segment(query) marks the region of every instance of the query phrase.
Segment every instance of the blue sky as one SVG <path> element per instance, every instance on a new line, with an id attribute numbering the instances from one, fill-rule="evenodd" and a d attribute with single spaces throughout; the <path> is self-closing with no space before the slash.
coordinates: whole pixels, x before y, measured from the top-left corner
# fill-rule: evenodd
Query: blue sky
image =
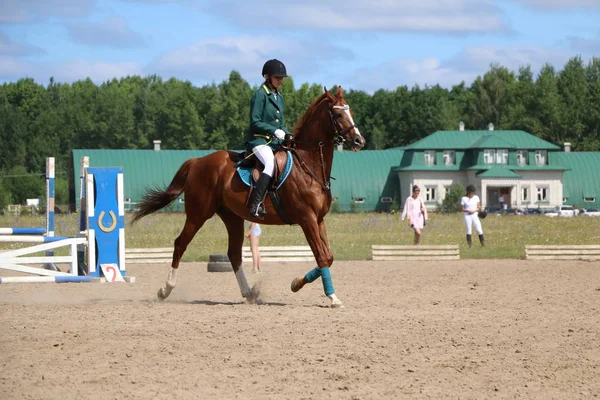
<path id="1" fill-rule="evenodd" d="M 305 82 L 330 86 L 335 85 L 372 92 L 380 88 L 393 89 L 400 85 L 441 85 L 447 87 L 465 81 L 470 84 L 475 77 L 486 72 L 491 63 L 499 63 L 516 72 L 521 65 L 530 65 L 536 71 L 547 62 L 560 69 L 569 58 L 580 54 L 586 60 L 600 56 L 600 0 L 343 0 L 333 1 L 245 0 L 2 0 L 0 7 L 0 83 L 31 77 L 45 85 L 52 75 L 59 82 L 71 82 L 89 77 L 96 83 L 123 76 L 157 74 L 166 79 L 173 77 L 199 85 L 226 80 L 231 70 L 238 70 L 250 84 L 260 83 L 262 63 L 271 57 L 284 61 L 297 86 Z"/>

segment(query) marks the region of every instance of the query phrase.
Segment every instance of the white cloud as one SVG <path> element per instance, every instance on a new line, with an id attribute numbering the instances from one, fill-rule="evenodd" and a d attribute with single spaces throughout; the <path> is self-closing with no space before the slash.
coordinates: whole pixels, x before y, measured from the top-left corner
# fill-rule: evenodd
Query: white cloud
<path id="1" fill-rule="evenodd" d="M 540 9 L 587 9 L 600 8 L 600 0 L 510 0 L 510 1 L 518 3 Z"/>
<path id="2" fill-rule="evenodd" d="M 468 85 L 478 76 L 485 74 L 489 69 L 491 64 L 496 63 L 516 73 L 521 66 L 530 65 L 533 71 L 538 71 L 544 64 L 549 63 L 561 69 L 572 55 L 568 52 L 535 46 L 481 46 L 465 48 L 449 60 L 441 60 L 437 58 L 426 58 L 418 60 L 404 58 L 359 70 L 355 75 L 348 79 L 352 87 L 370 92 L 382 88 L 392 90 L 399 86 L 404 85 L 411 87 L 416 84 L 422 86 L 427 85 L 432 86 L 438 84 L 445 87 L 450 87 L 465 81 Z"/>
<path id="3" fill-rule="evenodd" d="M 142 46 L 145 42 L 142 35 L 132 30 L 128 25 L 126 20 L 120 17 L 110 17 L 99 23 L 70 23 L 66 24 L 69 36 L 72 41 L 76 43 L 94 46 L 106 46 L 116 48 L 130 48 Z"/>
<path id="4" fill-rule="evenodd" d="M 393 90 L 399 86 L 406 85 L 410 87 L 418 84 L 422 87 L 426 85 L 432 86 L 438 84 L 442 86 L 451 86 L 462 81 L 469 81 L 473 79 L 476 74 L 447 67 L 443 65 L 442 61 L 436 58 L 426 58 L 419 60 L 403 58 L 366 68 L 360 68 L 354 75 L 346 80 L 350 83 L 346 85 L 355 89 L 364 90 L 371 93 L 379 89 L 384 89 Z"/>
<path id="5" fill-rule="evenodd" d="M 204 81 L 225 79 L 233 69 L 252 82 L 255 76 L 256 81 L 261 80 L 260 72 L 265 61 L 271 58 L 278 58 L 288 66 L 288 75 L 297 76 L 306 70 L 317 71 L 332 60 L 351 59 L 355 56 L 351 51 L 334 46 L 324 41 L 311 40 L 303 41 L 278 37 L 262 36 L 252 37 L 246 36 L 201 40 L 189 46 L 176 49 L 161 56 L 147 68 L 147 73 L 157 73 L 169 76 L 175 76 L 181 79 L 196 79 Z"/>
<path id="6" fill-rule="evenodd" d="M 89 78 L 96 83 L 100 83 L 114 78 L 118 78 L 133 75 L 142 75 L 142 68 L 138 63 L 132 62 L 114 62 L 94 61 L 78 59 L 77 60 L 69 61 L 54 66 L 51 70 L 53 73 L 47 75 L 54 76 L 57 81 L 70 82 Z"/>
<path id="7" fill-rule="evenodd" d="M 0 55 L 15 56 L 20 57 L 33 55 L 38 54 L 45 53 L 45 51 L 39 47 L 24 43 L 20 43 L 12 41 L 3 31 L 0 31 Z"/>
<path id="8" fill-rule="evenodd" d="M 483 74 L 488 70 L 491 63 L 497 63 L 513 71 L 517 71 L 520 66 L 530 65 L 534 71 L 547 63 L 559 66 L 573 56 L 570 52 L 533 45 L 517 45 L 515 46 L 487 46 L 469 47 L 465 48 L 456 56 L 444 64 L 450 68 L 478 72 L 478 74 Z"/>
<path id="9" fill-rule="evenodd" d="M 237 24 L 255 26 L 263 20 L 268 26 L 282 28 L 295 28 L 401 32 L 405 31 L 462 33 L 498 31 L 506 28 L 499 11 L 490 0 L 374 0 L 367 2 L 363 0 L 347 0 L 343 2 L 323 2 L 319 0 L 308 0 L 301 2 L 289 0 L 260 0 L 252 2 L 224 1 L 214 2 L 208 7 L 209 11 L 228 19 L 233 19 Z"/>
<path id="10" fill-rule="evenodd" d="M 34 21 L 40 17 L 78 18 L 88 15 L 96 3 L 96 0 L 2 0 L 2 4 L 0 8 L 0 23 L 28 23 Z"/>
<path id="11" fill-rule="evenodd" d="M 0 55 L 0 81 L 15 81 L 22 78 L 31 77 L 35 77 L 35 68 L 28 62 L 24 60 L 13 57 L 9 57 Z"/>
<path id="12" fill-rule="evenodd" d="M 11 57 L 6 57 L 0 56 L 0 81 L 14 81 L 26 77 L 30 77 L 41 83 L 47 83 L 52 76 L 58 82 L 72 82 L 89 78 L 96 83 L 99 84 L 105 81 L 130 75 L 142 75 L 142 69 L 139 64 L 132 62 L 117 62 L 113 63 L 101 61 L 94 61 L 78 59 L 52 64 L 31 62 Z"/>
<path id="13" fill-rule="evenodd" d="M 406 32 L 443 32 L 450 33 L 489 32 L 505 30 L 506 26 L 501 13 L 492 0 L 348 0 L 337 2 L 324 2 L 320 0 L 256 0 L 252 1 L 230 0 L 206 0 L 202 1 L 180 0 L 120 0 L 127 2 L 151 4 L 178 3 L 199 9 L 203 12 L 216 15 L 223 19 L 232 21 L 237 25 L 254 28 L 263 27 L 282 29 L 307 29 Z"/>
<path id="14" fill-rule="evenodd" d="M 567 37 L 570 47 L 574 50 L 578 52 L 584 53 L 588 53 L 596 55 L 600 54 L 600 33 L 597 37 L 592 39 L 573 36 Z"/>

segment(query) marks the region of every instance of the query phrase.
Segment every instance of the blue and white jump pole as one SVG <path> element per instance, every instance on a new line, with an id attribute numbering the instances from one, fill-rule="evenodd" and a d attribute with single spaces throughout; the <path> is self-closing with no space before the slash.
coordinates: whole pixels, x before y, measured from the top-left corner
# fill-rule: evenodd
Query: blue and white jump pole
<path id="1" fill-rule="evenodd" d="M 54 237 L 55 223 L 55 157 L 48 157 L 46 160 L 46 237 Z M 57 271 L 60 269 L 53 263 L 46 263 L 43 268 Z M 47 256 L 54 256 L 54 250 L 48 250 L 46 253 Z"/>

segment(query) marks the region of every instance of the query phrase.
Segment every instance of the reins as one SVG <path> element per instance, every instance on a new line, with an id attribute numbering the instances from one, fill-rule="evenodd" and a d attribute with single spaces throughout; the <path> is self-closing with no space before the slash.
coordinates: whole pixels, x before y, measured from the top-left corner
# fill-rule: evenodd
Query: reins
<path id="1" fill-rule="evenodd" d="M 322 170 L 323 180 L 319 180 L 319 178 L 309 169 L 304 160 L 297 152 L 295 148 L 291 147 L 286 147 L 287 150 L 291 151 L 293 155 L 297 158 L 303 170 L 323 187 L 324 190 L 330 190 L 330 180 L 326 176 L 324 161 L 323 150 L 324 142 L 319 142 L 320 162 Z M 330 177 L 330 179 L 336 179 L 331 177 Z"/>
<path id="2" fill-rule="evenodd" d="M 324 145 L 329 142 L 321 141 L 317 142 L 297 140 L 292 137 L 292 146 L 281 146 L 285 149 L 291 151 L 293 155 L 297 158 L 303 170 L 316 181 L 321 185 L 323 189 L 329 191 L 331 187 L 330 179 L 336 179 L 326 175 L 323 151 Z M 303 158 L 297 152 L 294 145 L 296 143 L 300 143 L 312 145 L 316 143 L 319 147 L 320 162 L 323 176 L 322 181 L 309 168 Z M 333 114 L 332 110 L 335 109 L 349 110 L 349 105 L 339 106 L 331 105 L 328 109 L 329 119 L 334 130 L 334 137 L 331 141 L 332 144 L 337 145 L 344 143 L 347 140 L 343 137 L 352 129 L 357 128 L 356 124 L 353 124 L 343 129 L 338 124 Z"/>

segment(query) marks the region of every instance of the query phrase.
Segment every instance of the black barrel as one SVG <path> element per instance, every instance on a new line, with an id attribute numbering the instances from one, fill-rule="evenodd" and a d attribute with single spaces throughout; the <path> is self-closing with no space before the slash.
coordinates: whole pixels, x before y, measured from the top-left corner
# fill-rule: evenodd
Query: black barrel
<path id="1" fill-rule="evenodd" d="M 209 255 L 209 261 L 207 265 L 207 272 L 229 272 L 233 271 L 233 270 L 227 255 L 223 254 L 215 254 L 213 255 Z"/>

